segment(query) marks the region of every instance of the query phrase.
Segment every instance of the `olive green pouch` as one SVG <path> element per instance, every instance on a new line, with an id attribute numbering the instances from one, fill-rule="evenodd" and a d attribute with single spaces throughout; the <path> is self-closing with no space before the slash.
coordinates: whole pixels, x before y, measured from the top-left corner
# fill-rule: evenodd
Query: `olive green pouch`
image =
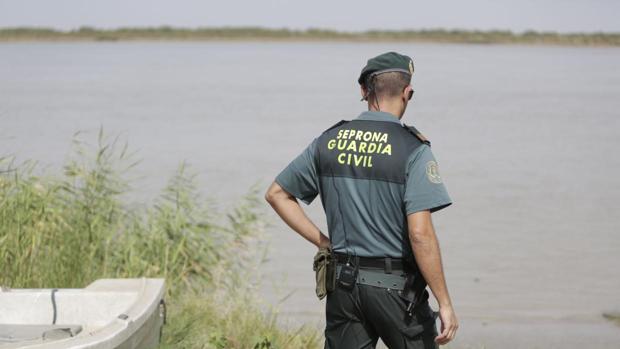
<path id="1" fill-rule="evenodd" d="M 313 268 L 315 272 L 316 282 L 316 294 L 319 300 L 323 299 L 328 293 L 334 290 L 336 281 L 336 261 L 330 247 L 325 247 L 320 249 L 314 257 Z"/>

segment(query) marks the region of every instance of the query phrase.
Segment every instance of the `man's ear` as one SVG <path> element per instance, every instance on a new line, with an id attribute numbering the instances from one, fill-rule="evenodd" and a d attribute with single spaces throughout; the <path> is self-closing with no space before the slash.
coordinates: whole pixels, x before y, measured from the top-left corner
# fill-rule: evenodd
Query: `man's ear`
<path id="1" fill-rule="evenodd" d="M 409 95 L 411 92 L 413 90 L 411 85 L 408 85 L 403 91 L 402 95 L 401 96 L 404 102 L 407 103 L 410 99 L 409 100 Z"/>
<path id="2" fill-rule="evenodd" d="M 361 101 L 363 101 L 367 100 L 367 91 L 364 85 L 360 85 L 361 97 L 362 97 Z"/>

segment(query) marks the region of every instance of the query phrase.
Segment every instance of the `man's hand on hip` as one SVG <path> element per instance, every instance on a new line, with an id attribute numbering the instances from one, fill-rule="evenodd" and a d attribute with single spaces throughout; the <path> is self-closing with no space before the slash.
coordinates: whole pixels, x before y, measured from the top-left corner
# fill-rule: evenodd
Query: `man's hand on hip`
<path id="1" fill-rule="evenodd" d="M 305 214 L 303 210 L 294 196 L 286 191 L 277 183 L 273 182 L 266 193 L 265 198 L 285 223 L 304 238 L 319 248 L 329 244 L 330 240 L 319 229 Z"/>

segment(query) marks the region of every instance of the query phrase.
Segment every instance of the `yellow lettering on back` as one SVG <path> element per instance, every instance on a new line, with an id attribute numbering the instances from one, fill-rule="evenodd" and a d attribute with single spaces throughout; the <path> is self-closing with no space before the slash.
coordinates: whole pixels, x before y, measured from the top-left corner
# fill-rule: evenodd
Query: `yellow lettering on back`
<path id="1" fill-rule="evenodd" d="M 329 139 L 327 146 L 328 150 L 330 150 L 334 149 L 336 144 L 336 140 L 335 139 L 331 139 L 330 141 Z"/>
<path id="2" fill-rule="evenodd" d="M 391 155 L 391 144 L 388 143 L 381 152 L 381 154 L 386 154 Z"/>
<path id="3" fill-rule="evenodd" d="M 355 166 L 359 166 L 362 161 L 364 158 L 364 156 L 362 155 L 354 155 L 354 160 Z"/>
<path id="4" fill-rule="evenodd" d="M 339 141 L 338 139 L 338 144 L 337 146 L 338 150 L 344 150 L 347 144 L 347 141 L 345 140 L 340 139 Z"/>
<path id="5" fill-rule="evenodd" d="M 356 146 L 356 142 L 355 140 L 351 140 L 347 148 L 346 147 L 346 151 L 351 151 L 356 152 L 357 150 Z"/>
<path id="6" fill-rule="evenodd" d="M 345 160 L 343 159 L 346 155 L 346 153 L 340 153 L 337 158 L 339 163 L 341 164 L 345 164 Z"/>
<path id="7" fill-rule="evenodd" d="M 359 152 L 361 153 L 366 152 L 367 143 L 365 142 L 360 142 L 358 149 L 358 153 Z"/>

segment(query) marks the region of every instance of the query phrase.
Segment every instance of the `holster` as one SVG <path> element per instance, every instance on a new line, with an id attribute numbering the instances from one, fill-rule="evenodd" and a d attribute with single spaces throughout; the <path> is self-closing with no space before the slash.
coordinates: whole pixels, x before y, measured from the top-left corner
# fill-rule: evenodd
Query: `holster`
<path id="1" fill-rule="evenodd" d="M 404 299 L 407 303 L 407 312 L 410 317 L 413 313 L 416 307 L 423 302 L 428 299 L 429 295 L 426 289 L 427 284 L 420 271 L 415 272 L 408 275 L 406 280 L 404 289 L 399 292 L 399 296 Z"/>
<path id="2" fill-rule="evenodd" d="M 315 271 L 316 285 L 316 294 L 319 300 L 323 299 L 328 293 L 334 290 L 336 281 L 336 259 L 332 251 L 331 247 L 320 248 L 314 257 L 313 266 L 313 270 Z"/>

